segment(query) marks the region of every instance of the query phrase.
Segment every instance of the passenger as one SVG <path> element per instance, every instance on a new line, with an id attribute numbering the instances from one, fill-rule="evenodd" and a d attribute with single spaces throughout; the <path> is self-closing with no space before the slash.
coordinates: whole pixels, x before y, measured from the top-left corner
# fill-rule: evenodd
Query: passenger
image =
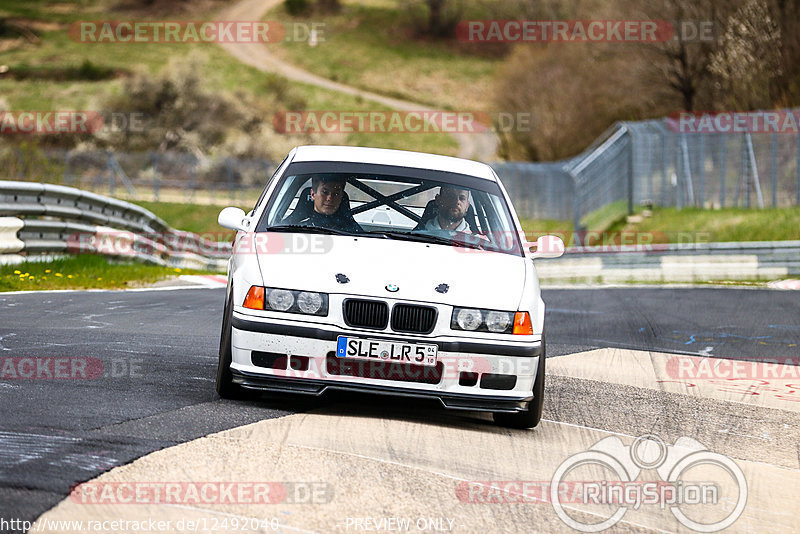
<path id="1" fill-rule="evenodd" d="M 470 204 L 469 200 L 470 194 L 468 190 L 450 186 L 442 186 L 439 191 L 434 200 L 437 211 L 436 215 L 425 224 L 425 230 L 432 231 L 441 231 L 460 232 L 470 234 L 471 231 L 467 222 L 464 218 L 469 208 Z"/>

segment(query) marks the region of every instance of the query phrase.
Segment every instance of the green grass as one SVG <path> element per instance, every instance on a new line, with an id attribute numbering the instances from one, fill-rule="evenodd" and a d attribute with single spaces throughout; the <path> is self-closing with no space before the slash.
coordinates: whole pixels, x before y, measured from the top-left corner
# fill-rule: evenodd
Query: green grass
<path id="1" fill-rule="evenodd" d="M 587 214 L 581 219 L 581 224 L 587 231 L 594 232 L 600 232 L 605 231 L 619 222 L 624 220 L 627 214 L 628 204 L 626 200 L 621 200 L 606 205 L 601 208 Z"/>
<path id="2" fill-rule="evenodd" d="M 717 210 L 704 210 L 693 208 L 678 209 L 674 208 L 656 209 L 650 217 L 635 225 L 620 221 L 608 229 L 609 233 L 632 232 L 647 234 L 653 243 L 769 241 L 800 240 L 800 207 L 787 208 L 750 209 L 728 208 Z"/>
<path id="3" fill-rule="evenodd" d="M 205 205 L 171 202 L 159 202 L 133 201 L 133 203 L 143 207 L 162 219 L 172 228 L 201 234 L 212 234 L 204 237 L 217 241 L 230 241 L 234 232 L 225 229 L 218 225 L 217 219 L 222 207 L 213 205 Z M 248 212 L 253 206 L 238 206 Z"/>
<path id="4" fill-rule="evenodd" d="M 556 235 L 562 239 L 568 246 L 571 243 L 573 231 L 573 226 L 572 221 L 547 220 L 521 219 L 520 222 L 527 237 L 528 241 L 532 242 L 544 235 Z"/>
<path id="5" fill-rule="evenodd" d="M 311 48 L 307 42 L 283 42 L 274 46 L 275 54 L 316 74 L 329 79 L 388 96 L 410 100 L 442 109 L 487 110 L 487 102 L 491 99 L 492 79 L 501 59 L 481 57 L 469 52 L 459 41 L 434 41 L 414 37 L 407 22 L 407 13 L 399 8 L 401 3 L 345 1 L 341 13 L 333 16 L 312 15 L 293 19 L 287 14 L 282 4 L 267 14 L 265 19 L 270 20 L 325 23 L 319 44 Z"/>
<path id="6" fill-rule="evenodd" d="M 589 232 L 587 245 L 631 244 L 649 244 L 766 241 L 800 240 L 800 207 L 784 208 L 750 209 L 730 208 L 715 210 L 688 208 L 681 209 L 671 208 L 656 209 L 639 224 L 626 223 L 626 215 L 620 215 L 621 203 L 613 203 L 583 219 Z M 523 219 L 521 223 L 531 242 L 541 235 L 552 234 L 562 237 L 567 245 L 571 245 L 573 226 L 570 221 L 537 220 Z M 643 210 L 637 207 L 637 214 Z"/>
<path id="7" fill-rule="evenodd" d="M 310 86 L 288 82 L 276 75 L 263 72 L 241 63 L 215 44 L 147 43 L 90 44 L 73 41 L 66 32 L 70 22 L 81 20 L 98 20 L 110 17 L 104 14 L 116 1 L 104 0 L 96 3 L 81 0 L 67 13 L 55 12 L 47 1 L 39 0 L 1 8 L 0 15 L 30 18 L 49 23 L 57 23 L 56 27 L 37 32 L 41 42 L 35 44 L 27 43 L 4 51 L 0 63 L 14 69 L 48 69 L 80 66 L 88 59 L 96 69 L 130 72 L 140 67 L 154 74 L 164 69 L 172 58 L 188 58 L 190 54 L 198 54 L 205 60 L 202 69 L 205 88 L 210 91 L 224 91 L 234 96 L 244 94 L 261 103 L 252 113 L 270 126 L 276 112 L 296 109 L 383 111 L 387 108 L 360 98 Z M 94 81 L 48 81 L 28 79 L 18 80 L 7 78 L 0 80 L 0 103 L 13 110 L 27 110 L 100 109 L 105 95 L 122 92 L 122 79 Z M 447 134 L 355 134 L 298 135 L 279 135 L 269 149 L 272 157 L 281 160 L 293 146 L 303 144 L 337 144 L 370 146 L 432 152 L 450 155 L 457 154 L 458 143 Z M 216 10 L 189 16 L 191 20 L 212 19 L 216 14 Z M 113 19 L 122 20 L 127 14 L 116 10 Z M 147 19 L 137 12 L 136 19 Z"/>
<path id="8" fill-rule="evenodd" d="M 96 255 L 80 255 L 44 262 L 26 262 L 21 264 L 0 266 L 0 291 L 71 289 L 110 289 L 142 286 L 180 274 L 209 274 L 205 271 L 184 270 L 140 263 L 111 263 L 105 257 Z"/>

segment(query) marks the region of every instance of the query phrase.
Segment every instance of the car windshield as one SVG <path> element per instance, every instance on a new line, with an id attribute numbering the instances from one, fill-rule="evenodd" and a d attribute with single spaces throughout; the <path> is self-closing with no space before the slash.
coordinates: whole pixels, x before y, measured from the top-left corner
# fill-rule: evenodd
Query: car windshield
<path id="1" fill-rule="evenodd" d="M 295 163 L 289 166 L 276 186 L 255 231 L 313 232 L 354 235 L 376 238 L 415 241 L 521 255 L 521 245 L 508 207 L 498 185 L 492 181 L 453 173 L 376 165 L 315 162 L 311 163 Z"/>

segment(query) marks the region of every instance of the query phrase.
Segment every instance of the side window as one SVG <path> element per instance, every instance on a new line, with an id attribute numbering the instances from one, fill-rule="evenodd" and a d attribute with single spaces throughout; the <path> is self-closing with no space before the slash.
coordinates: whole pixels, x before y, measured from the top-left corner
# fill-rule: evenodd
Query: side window
<path id="1" fill-rule="evenodd" d="M 289 156 L 287 155 L 284 159 L 276 168 L 273 174 L 267 182 L 252 210 L 251 213 L 256 211 L 256 210 L 263 200 L 272 182 L 282 169 L 286 163 Z"/>

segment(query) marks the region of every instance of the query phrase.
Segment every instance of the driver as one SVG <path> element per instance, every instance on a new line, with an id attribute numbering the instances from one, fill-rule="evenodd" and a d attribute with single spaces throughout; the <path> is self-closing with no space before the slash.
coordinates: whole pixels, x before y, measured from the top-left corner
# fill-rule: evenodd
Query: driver
<path id="1" fill-rule="evenodd" d="M 347 208 L 341 205 L 344 195 L 345 178 L 335 175 L 317 175 L 312 177 L 311 196 L 313 204 L 313 211 L 308 215 L 298 220 L 293 220 L 291 215 L 287 218 L 287 222 L 303 225 L 335 229 L 354 233 L 358 233 L 363 231 Z"/>
<path id="2" fill-rule="evenodd" d="M 437 210 L 437 214 L 425 224 L 425 230 L 432 231 L 443 231 L 459 232 L 470 234 L 471 231 L 467 222 L 464 218 L 469 208 L 470 202 L 469 203 L 470 194 L 468 190 L 450 186 L 442 186 L 439 191 L 434 200 Z"/>

